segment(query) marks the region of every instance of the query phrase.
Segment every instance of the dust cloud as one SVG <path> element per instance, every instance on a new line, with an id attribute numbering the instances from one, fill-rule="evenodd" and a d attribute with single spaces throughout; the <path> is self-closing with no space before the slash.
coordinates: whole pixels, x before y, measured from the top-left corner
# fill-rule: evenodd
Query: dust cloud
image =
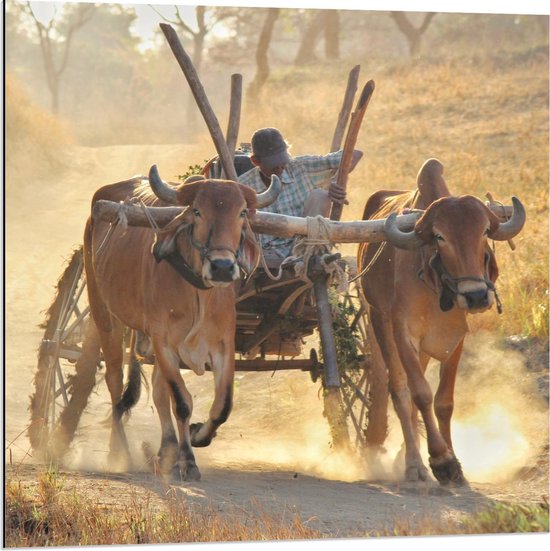
<path id="1" fill-rule="evenodd" d="M 461 461 L 466 474 L 470 479 L 487 482 L 495 482 L 508 479 L 524 466 L 536 461 L 543 451 L 543 443 L 548 441 L 548 405 L 538 389 L 536 373 L 528 370 L 523 356 L 515 350 L 503 348 L 497 344 L 495 336 L 487 333 L 479 333 L 468 337 L 465 353 L 459 369 L 457 381 L 453 435 L 455 450 Z"/>
<path id="2" fill-rule="evenodd" d="M 338 452 L 332 447 L 329 426 L 323 415 L 323 404 L 319 383 L 313 383 L 305 372 L 278 372 L 272 373 L 249 373 L 236 375 L 234 409 L 226 425 L 222 426 L 210 447 L 195 450 L 198 466 L 205 474 L 210 466 L 255 471 L 266 469 L 299 473 L 326 479 L 352 482 L 362 480 L 400 481 L 404 468 L 401 452 L 402 436 L 398 421 L 391 407 L 389 413 L 389 431 L 384 453 L 375 456 Z M 535 377 L 526 369 L 523 357 L 516 351 L 499 348 L 494 337 L 487 333 L 468 336 L 457 382 L 453 432 L 455 452 L 462 464 L 466 477 L 473 482 L 501 482 L 512 479 L 522 467 L 533 464 L 542 451 L 541 443 L 548 440 L 547 404 L 538 391 Z M 66 466 L 78 470 L 113 470 L 107 463 L 109 425 L 97 422 L 110 410 L 104 382 L 99 390 L 102 414 L 99 419 L 86 412 Z M 159 422 L 151 400 L 145 393 L 126 424 L 135 470 L 147 470 L 140 444 L 145 440 L 155 448 L 160 442 Z M 194 399 L 193 422 L 205 420 L 212 398 L 213 384 L 209 373 L 202 377 L 187 373 L 186 383 Z M 435 393 L 438 365 L 430 365 L 427 372 Z M 427 465 L 425 438 L 421 438 L 423 456 Z"/>

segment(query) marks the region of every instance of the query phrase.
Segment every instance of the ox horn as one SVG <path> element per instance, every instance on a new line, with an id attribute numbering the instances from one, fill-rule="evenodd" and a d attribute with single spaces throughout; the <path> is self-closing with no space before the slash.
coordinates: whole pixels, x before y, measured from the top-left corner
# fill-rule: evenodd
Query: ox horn
<path id="1" fill-rule="evenodd" d="M 512 197 L 513 211 L 511 218 L 507 221 L 499 224 L 498 228 L 488 236 L 493 240 L 504 241 L 509 240 L 516 236 L 520 232 L 524 225 L 526 220 L 526 212 L 524 206 L 516 196 Z"/>
<path id="2" fill-rule="evenodd" d="M 397 216 L 395 212 L 389 215 L 384 224 L 384 232 L 389 242 L 396 247 L 403 249 L 416 249 L 423 245 L 423 240 L 416 234 L 414 230 L 409 232 L 404 232 L 399 229 L 396 222 Z"/>
<path id="3" fill-rule="evenodd" d="M 175 189 L 164 182 L 161 179 L 156 165 L 152 165 L 149 172 L 149 182 L 150 186 L 157 197 L 162 200 L 170 204 L 177 204 L 177 194 Z"/>
<path id="4" fill-rule="evenodd" d="M 257 208 L 262 208 L 267 206 L 271 204 L 276 200 L 280 193 L 282 189 L 282 184 L 279 178 L 274 174 L 270 176 L 271 178 L 270 186 L 263 193 L 257 194 L 256 199 L 256 203 Z"/>

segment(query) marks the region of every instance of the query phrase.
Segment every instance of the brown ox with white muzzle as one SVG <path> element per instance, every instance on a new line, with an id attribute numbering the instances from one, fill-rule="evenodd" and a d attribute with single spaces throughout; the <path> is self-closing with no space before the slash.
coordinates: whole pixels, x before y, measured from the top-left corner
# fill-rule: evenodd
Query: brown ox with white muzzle
<path id="1" fill-rule="evenodd" d="M 140 388 L 140 370 L 133 345 L 128 386 L 123 390 L 123 330 L 126 326 L 149 336 L 155 358 L 153 377 L 153 400 L 160 416 L 162 435 L 159 457 L 160 472 L 167 473 L 177 463 L 183 480 L 198 480 L 200 475 L 191 446 L 207 446 L 215 435 L 216 429 L 228 419 L 232 406 L 234 368 L 235 310 L 235 283 L 240 277 L 241 270 L 252 272 L 257 262 L 258 248 L 247 218 L 256 208 L 272 203 L 280 190 L 280 182 L 274 176 L 271 187 L 260 195 L 244 185 L 232 181 L 203 180 L 172 187 L 161 181 L 154 166 L 148 179 L 138 178 L 103 187 L 93 196 L 92 207 L 100 200 L 119 201 L 138 198 L 151 207 L 172 204 L 188 207 L 155 235 L 151 228 L 115 225 L 90 217 L 86 226 L 84 240 L 85 266 L 91 314 L 97 326 L 106 366 L 106 379 L 112 402 L 111 458 L 122 458 L 126 467 L 130 459 L 128 445 L 120 417 L 138 401 Z M 208 421 L 190 426 L 192 399 L 180 374 L 180 368 L 185 366 L 202 376 L 208 366 L 214 373 L 215 394 Z M 172 406 L 179 430 L 179 447 L 170 412 Z M 150 184 L 158 198 L 147 191 Z"/>
<path id="2" fill-rule="evenodd" d="M 385 227 L 388 243 L 361 244 L 358 251 L 359 272 L 371 264 L 360 281 L 367 302 L 369 318 L 388 371 L 391 396 L 403 430 L 405 446 L 406 480 L 426 480 L 428 472 L 422 461 L 418 446 L 417 407 L 421 414 L 426 428 L 430 467 L 437 480 L 443 484 L 466 484 L 462 469 L 454 454 L 451 436 L 451 421 L 455 380 L 465 335 L 468 331 L 467 314 L 484 312 L 496 303 L 500 307 L 495 288 L 499 268 L 488 240 L 509 240 L 521 230 L 525 221 L 525 211 L 519 200 L 513 197 L 514 212 L 511 219 L 501 224 L 493 212 L 477 198 L 470 196 L 452 197 L 443 178 L 443 166 L 435 158 L 425 162 L 418 175 L 416 192 L 378 191 L 369 198 L 365 207 L 363 219 L 387 218 Z M 395 224 L 395 215 L 408 209 L 425 209 L 412 232 L 402 232 Z M 424 374 L 430 357 L 438 360 L 441 364 L 439 383 L 434 399 Z M 387 427 L 378 427 L 378 441 L 371 441 L 370 445 L 382 445 Z"/>

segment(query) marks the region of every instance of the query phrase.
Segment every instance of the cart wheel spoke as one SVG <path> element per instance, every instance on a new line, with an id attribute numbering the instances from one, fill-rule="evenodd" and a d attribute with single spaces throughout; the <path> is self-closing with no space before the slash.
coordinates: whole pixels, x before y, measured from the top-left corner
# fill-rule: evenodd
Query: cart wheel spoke
<path id="1" fill-rule="evenodd" d="M 99 359 L 99 345 L 94 342 L 87 345 L 86 340 L 90 333 L 91 322 L 84 292 L 86 285 L 83 269 L 82 247 L 74 252 L 58 283 L 55 297 L 48 311 L 43 340 L 39 352 L 37 371 L 34 378 L 35 392 L 31 399 L 31 422 L 28 433 L 32 449 L 50 456 L 51 439 L 56 430 L 72 416 L 70 425 L 76 427 L 88 396 L 91 391 L 89 373 L 94 377 Z M 79 381 L 85 381 L 85 401 L 79 392 L 79 404 L 73 404 L 72 398 L 78 389 L 75 385 L 83 384 Z M 88 350 L 87 356 L 83 359 L 83 350 Z M 76 375 L 67 375 L 76 368 Z M 71 433 L 71 440 L 74 433 L 74 429 Z"/>
<path id="2" fill-rule="evenodd" d="M 370 420 L 374 418 L 378 424 L 386 416 L 387 390 L 384 386 L 384 379 L 373 367 L 371 347 L 369 337 L 369 327 L 364 303 L 356 283 L 347 293 L 331 298 L 333 309 L 333 329 L 337 352 L 338 367 L 341 383 L 340 392 L 341 414 L 345 420 L 346 427 L 349 434 L 348 448 L 362 454 L 370 444 L 369 437 Z M 326 415 L 333 435 L 342 421 L 339 413 L 332 415 Z M 373 378 L 376 392 L 380 392 L 384 399 L 372 400 Z M 325 406 L 325 413 L 331 410 Z"/>

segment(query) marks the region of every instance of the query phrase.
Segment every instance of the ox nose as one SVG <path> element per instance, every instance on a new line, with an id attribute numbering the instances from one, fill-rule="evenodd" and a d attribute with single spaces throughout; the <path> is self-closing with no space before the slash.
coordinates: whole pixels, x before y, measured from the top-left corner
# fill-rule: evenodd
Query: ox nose
<path id="1" fill-rule="evenodd" d="M 489 304 L 488 289 L 482 289 L 465 293 L 464 294 L 467 304 L 468 308 L 473 310 L 483 308 L 487 308 Z"/>
<path id="2" fill-rule="evenodd" d="M 227 259 L 215 259 L 210 261 L 210 268 L 212 280 L 217 281 L 229 282 L 233 281 L 234 271 L 234 261 Z"/>

